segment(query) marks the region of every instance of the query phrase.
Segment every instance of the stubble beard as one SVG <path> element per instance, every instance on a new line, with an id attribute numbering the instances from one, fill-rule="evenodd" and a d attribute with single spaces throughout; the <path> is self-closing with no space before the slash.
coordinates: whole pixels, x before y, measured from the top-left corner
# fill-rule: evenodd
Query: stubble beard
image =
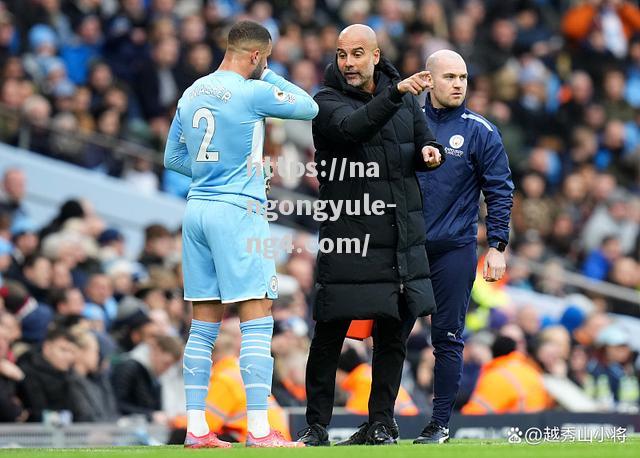
<path id="1" fill-rule="evenodd" d="M 263 66 L 260 62 L 249 76 L 249 79 L 253 79 L 257 80 L 261 79 L 262 74 L 264 70 Z"/>

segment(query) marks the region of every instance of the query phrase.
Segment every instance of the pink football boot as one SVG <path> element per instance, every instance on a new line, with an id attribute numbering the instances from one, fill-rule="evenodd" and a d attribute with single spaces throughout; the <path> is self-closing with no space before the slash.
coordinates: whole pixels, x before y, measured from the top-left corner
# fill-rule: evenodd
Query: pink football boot
<path id="1" fill-rule="evenodd" d="M 285 439 L 280 432 L 272 429 L 267 436 L 260 438 L 256 438 L 250 433 L 247 434 L 246 447 L 251 447 L 270 448 L 275 447 L 292 448 L 305 447 L 305 444 L 300 442 L 290 442 Z"/>
<path id="2" fill-rule="evenodd" d="M 184 448 L 191 448 L 195 449 L 204 448 L 231 448 L 233 444 L 220 440 L 214 432 L 210 432 L 206 435 L 202 436 L 196 436 L 191 433 L 187 433 L 184 444 Z"/>

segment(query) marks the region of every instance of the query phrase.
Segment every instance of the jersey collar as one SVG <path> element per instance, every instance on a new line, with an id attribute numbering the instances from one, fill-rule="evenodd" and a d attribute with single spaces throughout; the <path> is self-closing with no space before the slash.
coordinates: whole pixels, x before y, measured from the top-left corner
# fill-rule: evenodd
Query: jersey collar
<path id="1" fill-rule="evenodd" d="M 453 108 L 434 108 L 431 101 L 430 93 L 427 93 L 427 97 L 425 107 L 425 111 L 428 117 L 437 121 L 445 121 L 461 116 L 465 112 L 466 108 L 466 101 L 462 103 L 459 107 Z"/>

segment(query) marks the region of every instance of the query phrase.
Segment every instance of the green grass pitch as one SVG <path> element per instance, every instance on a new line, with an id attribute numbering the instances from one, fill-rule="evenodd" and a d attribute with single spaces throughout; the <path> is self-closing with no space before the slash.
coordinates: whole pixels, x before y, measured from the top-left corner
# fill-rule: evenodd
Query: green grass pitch
<path id="1" fill-rule="evenodd" d="M 87 458 L 115 457 L 122 458 L 184 458 L 190 456 L 214 456 L 235 458 L 242 457 L 269 458 L 305 457 L 314 458 L 354 458 L 362 456 L 369 458 L 432 458 L 449 457 L 488 458 L 497 457 L 516 458 L 521 457 L 596 458 L 636 458 L 640 456 L 640 437 L 629 438 L 623 443 L 604 442 L 600 443 L 544 443 L 539 445 L 509 444 L 506 440 L 452 440 L 450 443 L 438 446 L 416 446 L 407 441 L 397 446 L 378 446 L 326 447 L 302 449 L 247 449 L 238 445 L 232 449 L 186 450 L 179 446 L 94 448 L 86 449 L 0 449 L 0 457 L 31 458 L 48 458 L 52 457 Z"/>

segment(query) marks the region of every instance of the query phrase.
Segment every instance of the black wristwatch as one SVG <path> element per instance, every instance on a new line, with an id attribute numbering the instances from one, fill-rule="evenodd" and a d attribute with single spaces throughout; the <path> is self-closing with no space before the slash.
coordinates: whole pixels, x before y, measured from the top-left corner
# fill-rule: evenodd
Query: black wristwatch
<path id="1" fill-rule="evenodd" d="M 490 247 L 493 248 L 497 249 L 500 252 L 504 252 L 506 249 L 507 244 L 504 242 L 500 240 L 496 241 L 494 241 L 489 244 Z"/>

